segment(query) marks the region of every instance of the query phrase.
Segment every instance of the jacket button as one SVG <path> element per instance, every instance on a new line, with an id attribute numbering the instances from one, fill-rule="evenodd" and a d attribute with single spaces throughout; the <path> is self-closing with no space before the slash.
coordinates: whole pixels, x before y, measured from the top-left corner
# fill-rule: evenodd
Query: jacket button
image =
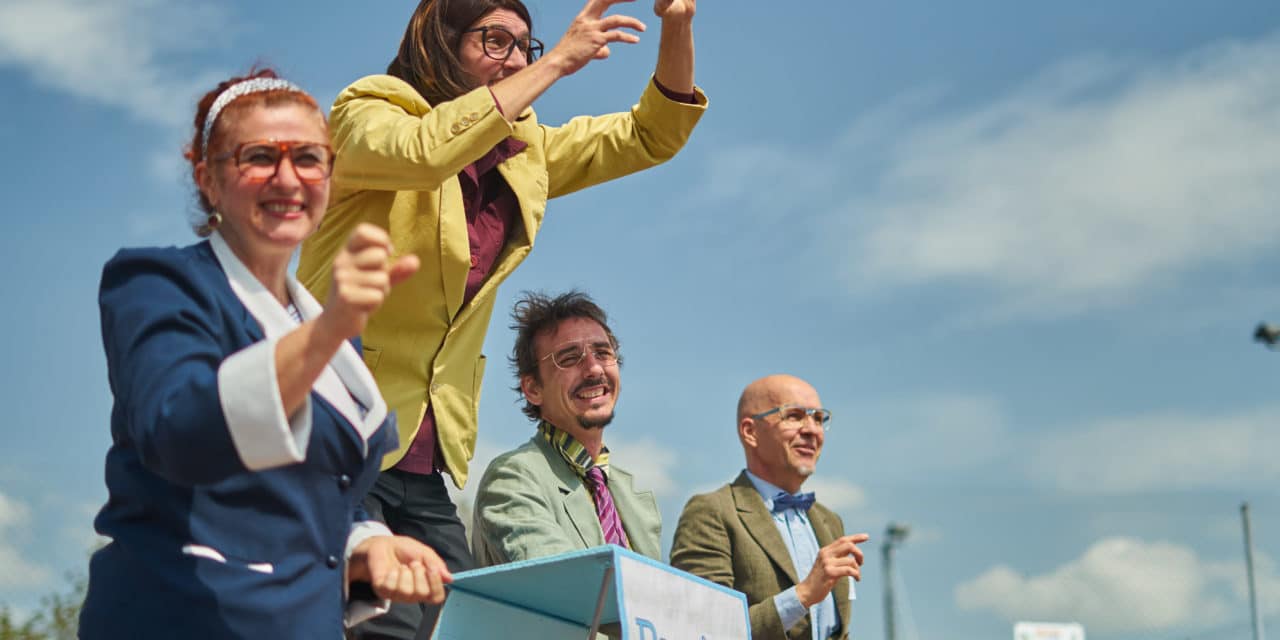
<path id="1" fill-rule="evenodd" d="M 333 555 L 329 555 L 326 559 L 326 566 L 331 569 L 336 569 L 339 564 L 339 559 Z"/>
<path id="2" fill-rule="evenodd" d="M 351 477 L 346 474 L 341 474 L 338 478 L 338 483 L 339 487 L 343 490 L 350 488 L 352 481 Z"/>
<path id="3" fill-rule="evenodd" d="M 455 135 L 459 133 L 462 129 L 462 127 L 458 124 L 456 123 L 452 125 L 450 129 L 451 133 L 455 134 Z"/>

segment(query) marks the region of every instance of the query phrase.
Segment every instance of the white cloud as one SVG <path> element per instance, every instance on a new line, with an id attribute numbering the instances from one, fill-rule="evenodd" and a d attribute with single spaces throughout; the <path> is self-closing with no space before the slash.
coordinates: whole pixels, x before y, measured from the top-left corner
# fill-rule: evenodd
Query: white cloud
<path id="1" fill-rule="evenodd" d="M 30 520 L 30 510 L 27 505 L 19 501 L 12 499 L 1 493 L 0 494 L 0 531 L 3 531 L 23 526 Z"/>
<path id="2" fill-rule="evenodd" d="M 67 542 L 70 549 L 81 549 L 88 553 L 108 544 L 111 539 L 97 533 L 93 526 L 93 521 L 102 507 L 100 502 L 85 502 L 71 505 L 67 512 L 73 517 L 68 517 L 61 527 L 61 535 Z"/>
<path id="3" fill-rule="evenodd" d="M 609 444 L 611 463 L 616 461 L 617 464 L 633 475 L 637 490 L 651 490 L 660 498 L 669 496 L 679 487 L 673 475 L 679 461 L 674 450 L 655 441 L 647 439 L 632 440 L 620 438 L 610 438 Z"/>
<path id="4" fill-rule="evenodd" d="M 219 74 L 192 74 L 174 63 L 201 47 L 197 44 L 217 41 L 208 34 L 227 33 L 230 28 L 221 7 L 214 3 L 197 1 L 175 3 L 162 0 L 9 0 L 0 6 L 0 63 L 24 69 L 33 81 L 99 103 L 124 109 L 138 118 L 172 127 L 186 124 L 193 99 L 216 82 Z"/>
<path id="5" fill-rule="evenodd" d="M 867 503 L 866 492 L 862 487 L 839 478 L 824 476 L 820 471 L 804 483 L 803 490 L 814 492 L 819 502 L 836 512 L 850 511 L 864 508 Z"/>
<path id="6" fill-rule="evenodd" d="M 43 586 L 50 582 L 52 573 L 49 569 L 31 561 L 17 545 L 16 541 L 30 534 L 31 510 L 25 503 L 0 493 L 0 590 Z"/>
<path id="7" fill-rule="evenodd" d="M 1127 493 L 1151 490 L 1172 491 L 1191 489 L 1271 486 L 1280 480 L 1280 462 L 1273 453 L 1280 450 L 1280 434 L 1274 427 L 1280 420 L 1280 409 L 1264 409 L 1248 413 L 1215 417 L 1174 414 L 1157 414 L 1103 420 L 1076 428 L 1062 430 L 1035 441 L 1024 462 L 1029 476 L 1062 490 L 1074 492 Z"/>
<path id="8" fill-rule="evenodd" d="M 973 112 L 940 118 L 908 130 L 889 152 L 888 165 L 871 196 L 856 197 L 846 211 L 855 234 L 848 267 L 853 280 L 862 287 L 934 282 L 971 282 L 1001 291 L 1010 310 L 1069 311 L 1082 306 L 1119 301 L 1191 269 L 1250 256 L 1274 246 L 1280 223 L 1270 206 L 1280 195 L 1280 155 L 1259 141 L 1280 139 L 1280 36 L 1253 43 L 1220 45 L 1171 61 L 1138 66 L 1100 57 L 1082 60 L 1046 72 L 1037 81 Z"/>
<path id="9" fill-rule="evenodd" d="M 1222 43 L 1173 59 L 1135 61 L 1093 56 L 1060 65 L 1006 94 L 959 112 L 945 109 L 945 94 L 927 87 L 862 115 L 830 147 L 800 149 L 756 143 L 726 148 L 709 160 L 703 199 L 752 215 L 752 225 L 735 233 L 773 233 L 775 223 L 809 219 L 824 249 L 853 293 L 898 292 L 904 287 L 937 284 L 971 286 L 986 321 L 1020 315 L 1062 315 L 1100 306 L 1131 304 L 1171 286 L 1188 272 L 1246 261 L 1274 250 L 1280 241 L 1280 217 L 1274 216 L 1274 203 L 1280 200 L 1280 154 L 1265 142 L 1280 139 L 1280 34 L 1248 43 Z"/>
<path id="10" fill-rule="evenodd" d="M 919 395 L 898 403 L 892 414 L 883 418 L 887 422 L 879 430 L 885 434 L 876 447 L 877 459 L 894 460 L 897 468 L 907 474 L 951 472 L 978 468 L 1009 454 L 1013 440 L 1002 406 L 995 398 L 978 395 L 952 394 Z"/>
<path id="11" fill-rule="evenodd" d="M 960 609 L 993 611 L 1008 620 L 1044 620 L 1081 622 L 1091 633 L 1124 633 L 1206 625 L 1222 621 L 1227 611 L 1227 603 L 1209 589 L 1212 578 L 1195 552 L 1186 547 L 1166 542 L 1149 542 L 1118 537 L 1099 540 L 1081 556 L 1043 575 L 1028 577 L 1005 565 L 996 566 L 955 589 L 955 600 Z"/>
<path id="12" fill-rule="evenodd" d="M 1266 617 L 1280 613 L 1280 574 L 1276 563 L 1268 554 L 1255 550 L 1254 556 L 1255 589 L 1260 613 Z M 1206 563 L 1206 574 L 1217 580 L 1229 584 L 1233 592 L 1241 602 L 1248 602 L 1248 579 L 1244 564 L 1238 560 L 1233 561 Z"/>

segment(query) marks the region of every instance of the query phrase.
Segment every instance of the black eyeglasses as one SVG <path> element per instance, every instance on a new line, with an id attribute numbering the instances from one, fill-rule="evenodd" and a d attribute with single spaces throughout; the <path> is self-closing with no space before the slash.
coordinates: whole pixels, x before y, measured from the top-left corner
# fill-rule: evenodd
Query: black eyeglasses
<path id="1" fill-rule="evenodd" d="M 528 62 L 532 63 L 542 55 L 544 48 L 543 43 L 535 38 L 529 37 L 522 39 L 518 38 L 505 28 L 497 26 L 483 26 L 478 28 L 467 30 L 464 34 L 479 32 L 485 55 L 492 59 L 505 62 L 516 49 L 524 53 Z"/>

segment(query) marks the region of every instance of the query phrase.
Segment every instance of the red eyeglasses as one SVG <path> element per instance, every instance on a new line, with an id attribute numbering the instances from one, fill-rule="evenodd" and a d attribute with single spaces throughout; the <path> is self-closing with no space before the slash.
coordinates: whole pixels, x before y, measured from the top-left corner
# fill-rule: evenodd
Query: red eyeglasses
<path id="1" fill-rule="evenodd" d="M 278 174 L 281 161 L 287 155 L 296 176 L 302 182 L 312 184 L 324 182 L 332 173 L 335 154 L 328 144 L 300 141 L 260 140 L 241 143 L 232 151 L 220 153 L 213 156 L 214 161 L 233 159 L 241 176 L 253 182 L 268 182 Z"/>

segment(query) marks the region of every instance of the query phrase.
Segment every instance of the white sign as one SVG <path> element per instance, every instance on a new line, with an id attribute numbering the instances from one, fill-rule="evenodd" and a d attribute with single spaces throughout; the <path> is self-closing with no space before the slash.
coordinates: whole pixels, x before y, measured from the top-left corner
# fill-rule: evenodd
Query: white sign
<path id="1" fill-rule="evenodd" d="M 1014 640 L 1085 640 L 1085 634 L 1084 629 L 1080 624 L 1072 623 L 1063 624 L 1059 623 L 1021 622 L 1015 624 L 1014 631 Z"/>
<path id="2" fill-rule="evenodd" d="M 623 637 L 632 640 L 745 640 L 749 636 L 743 601 L 740 594 L 675 571 L 668 567 L 621 555 L 616 559 L 621 599 L 620 621 L 626 628 Z"/>

